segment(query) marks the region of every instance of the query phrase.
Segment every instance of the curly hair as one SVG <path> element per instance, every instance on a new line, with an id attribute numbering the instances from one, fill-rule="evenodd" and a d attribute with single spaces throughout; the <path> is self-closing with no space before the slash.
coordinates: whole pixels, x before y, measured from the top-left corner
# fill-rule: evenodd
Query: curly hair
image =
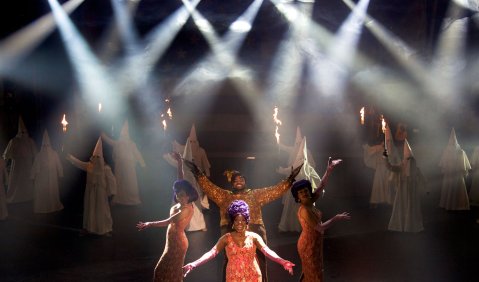
<path id="1" fill-rule="evenodd" d="M 176 180 L 173 185 L 173 193 L 174 191 L 173 199 L 177 204 L 178 202 L 176 196 L 180 191 L 184 191 L 187 195 L 189 199 L 188 202 L 190 203 L 197 200 L 199 196 L 198 193 L 194 187 L 186 180 Z"/>
<path id="2" fill-rule="evenodd" d="M 230 223 L 232 224 L 233 223 L 236 216 L 241 215 L 245 218 L 246 223 L 249 224 L 250 217 L 249 212 L 249 207 L 247 203 L 245 201 L 241 200 L 234 200 L 229 206 L 227 211 L 230 219 Z"/>
<path id="3" fill-rule="evenodd" d="M 303 189 L 306 188 L 309 190 L 310 195 L 312 195 L 313 194 L 311 182 L 309 180 L 303 179 L 298 181 L 297 181 L 293 184 L 291 188 L 291 192 L 296 202 L 299 202 L 298 195 L 298 191 Z"/>

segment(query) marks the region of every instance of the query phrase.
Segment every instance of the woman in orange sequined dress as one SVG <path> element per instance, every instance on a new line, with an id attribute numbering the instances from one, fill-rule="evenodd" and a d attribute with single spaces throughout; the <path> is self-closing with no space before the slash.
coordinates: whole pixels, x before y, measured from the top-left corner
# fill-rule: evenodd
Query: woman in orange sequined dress
<path id="1" fill-rule="evenodd" d="M 322 213 L 314 206 L 314 202 L 318 199 L 320 194 L 324 188 L 328 175 L 334 166 L 340 162 L 340 160 L 329 161 L 328 170 L 317 190 L 313 193 L 310 180 L 301 180 L 294 183 L 291 192 L 296 201 L 301 203 L 297 215 L 302 228 L 302 231 L 297 244 L 298 253 L 300 257 L 302 265 L 302 273 L 300 281 L 305 282 L 319 282 L 323 281 L 323 239 L 324 231 L 330 227 L 335 221 L 350 219 L 349 214 L 344 212 L 336 215 L 326 222 L 322 223 Z"/>
<path id="2" fill-rule="evenodd" d="M 265 244 L 261 237 L 256 233 L 247 231 L 249 220 L 249 209 L 247 203 L 241 200 L 234 200 L 228 208 L 228 214 L 232 223 L 233 231 L 222 236 L 214 247 L 197 260 L 184 266 L 185 277 L 190 271 L 212 259 L 225 248 L 228 259 L 228 263 L 226 269 L 226 282 L 262 282 L 262 276 L 256 256 L 256 247 L 269 259 L 281 265 L 291 274 L 293 273 L 292 268 L 294 264 L 287 260 L 281 258 Z"/>
<path id="3" fill-rule="evenodd" d="M 193 215 L 193 203 L 198 197 L 196 190 L 188 181 L 182 179 L 182 169 L 181 160 L 179 154 L 173 154 L 174 158 L 178 161 L 178 180 L 174 184 L 173 188 L 174 192 L 174 199 L 176 204 L 171 207 L 170 212 L 170 217 L 164 220 L 152 222 L 139 222 L 136 227 L 141 230 L 151 227 L 164 227 L 168 225 L 166 243 L 163 253 L 154 270 L 154 282 L 162 281 L 167 282 L 179 282 L 183 281 L 183 273 L 182 268 L 188 245 L 188 240 L 184 230 L 189 223 Z"/>

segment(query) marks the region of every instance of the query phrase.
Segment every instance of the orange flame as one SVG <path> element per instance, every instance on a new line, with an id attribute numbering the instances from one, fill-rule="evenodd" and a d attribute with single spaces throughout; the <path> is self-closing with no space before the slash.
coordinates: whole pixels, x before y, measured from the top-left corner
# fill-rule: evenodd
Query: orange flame
<path id="1" fill-rule="evenodd" d="M 365 121 L 365 109 L 363 106 L 360 111 L 360 117 L 361 125 L 364 125 Z"/>
<path id="2" fill-rule="evenodd" d="M 275 134 L 274 134 L 278 145 L 279 143 L 280 137 L 279 130 L 279 126 L 282 125 L 282 121 L 278 119 L 278 113 L 279 111 L 277 106 L 275 106 L 273 115 L 273 119 L 276 125 Z"/>
<path id="3" fill-rule="evenodd" d="M 64 113 L 61 123 L 63 126 L 63 132 L 66 132 L 67 131 L 67 127 L 68 123 L 66 119 L 66 115 Z"/>
<path id="4" fill-rule="evenodd" d="M 383 115 L 381 115 L 382 132 L 385 133 L 386 129 L 386 123 Z"/>

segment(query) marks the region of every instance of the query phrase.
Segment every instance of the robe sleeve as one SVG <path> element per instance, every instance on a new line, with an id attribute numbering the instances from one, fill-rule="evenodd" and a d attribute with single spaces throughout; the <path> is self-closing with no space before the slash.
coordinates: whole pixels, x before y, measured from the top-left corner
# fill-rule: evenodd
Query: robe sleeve
<path id="1" fill-rule="evenodd" d="M 116 195 L 117 193 L 117 185 L 115 177 L 110 167 L 111 166 L 105 165 L 104 172 L 105 170 L 105 175 L 107 187 L 108 196 Z"/>

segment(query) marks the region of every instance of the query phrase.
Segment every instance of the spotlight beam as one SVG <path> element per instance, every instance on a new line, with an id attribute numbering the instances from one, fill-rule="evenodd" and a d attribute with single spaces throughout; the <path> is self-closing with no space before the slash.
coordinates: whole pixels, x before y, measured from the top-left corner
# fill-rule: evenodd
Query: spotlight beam
<path id="1" fill-rule="evenodd" d="M 101 65 L 93 53 L 88 45 L 60 5 L 56 0 L 48 0 L 65 46 L 68 55 L 72 64 L 78 84 L 81 93 L 86 96 L 87 100 L 92 108 L 94 108 L 103 101 L 108 101 L 108 112 L 114 114 L 122 108 L 118 97 L 112 96 L 122 93 L 115 88 L 110 77 Z"/>
<path id="2" fill-rule="evenodd" d="M 52 13 L 48 13 L 20 30 L 11 35 L 7 38 L 0 42 L 0 75 L 8 75 L 7 70 L 27 55 L 45 39 L 48 35 L 52 33 L 56 26 L 54 18 Z M 80 5 L 85 1 L 83 0 L 71 0 L 61 5 L 65 12 L 69 14 L 75 10 Z"/>

